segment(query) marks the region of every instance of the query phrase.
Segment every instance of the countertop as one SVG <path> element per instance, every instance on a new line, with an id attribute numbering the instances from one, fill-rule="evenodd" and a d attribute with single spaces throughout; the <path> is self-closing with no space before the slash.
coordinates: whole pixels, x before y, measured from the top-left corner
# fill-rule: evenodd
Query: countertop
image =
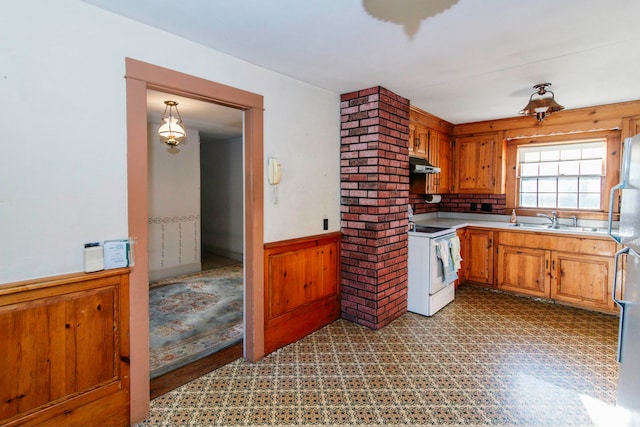
<path id="1" fill-rule="evenodd" d="M 419 225 L 451 228 L 456 229 L 466 227 L 478 227 L 500 229 L 512 231 L 561 234 L 575 236 L 608 237 L 607 230 L 607 223 L 603 221 L 578 221 L 578 229 L 563 229 L 529 228 L 515 225 L 509 222 L 511 216 L 501 215 L 461 214 L 440 212 L 436 214 L 422 214 L 414 215 L 410 221 Z M 518 219 L 518 223 L 545 225 L 549 223 L 545 218 L 529 217 L 523 217 Z M 560 219 L 560 225 L 568 225 L 568 219 Z M 596 227 L 597 231 L 589 230 Z"/>

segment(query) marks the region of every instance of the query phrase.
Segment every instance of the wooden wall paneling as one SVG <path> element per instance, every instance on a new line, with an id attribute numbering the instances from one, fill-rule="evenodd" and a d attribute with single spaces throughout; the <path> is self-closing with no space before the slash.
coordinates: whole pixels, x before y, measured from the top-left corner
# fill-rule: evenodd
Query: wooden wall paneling
<path id="1" fill-rule="evenodd" d="M 0 421 L 3 426 L 56 425 L 105 425 L 105 420 L 109 420 L 109 425 L 122 426 L 129 424 L 129 359 L 128 312 L 128 296 L 128 268 L 97 273 L 68 275 L 0 286 L 0 328 L 3 332 L 0 348 L 4 361 L 0 366 Z M 102 412 L 103 418 L 95 417 Z"/>
<path id="2" fill-rule="evenodd" d="M 627 137 L 634 136 L 640 133 L 640 116 L 634 116 L 632 117 L 627 117 L 623 120 L 622 131 L 622 139 Z"/>
<path id="3" fill-rule="evenodd" d="M 611 188 L 620 182 L 620 175 L 622 156 L 622 142 L 620 137 L 620 133 L 616 133 L 607 136 L 607 155 L 605 163 L 605 178 L 603 182 L 601 204 L 605 213 L 609 213 L 609 200 Z M 615 202 L 613 208 L 614 213 L 619 213 L 619 205 Z M 614 220 L 619 220 L 618 215 L 614 215 Z"/>
<path id="4" fill-rule="evenodd" d="M 517 187 L 518 183 L 517 176 L 518 171 L 517 168 L 517 145 L 506 141 L 505 156 L 505 179 L 504 179 L 506 198 L 506 207 L 508 215 L 511 211 L 511 210 L 516 208 L 518 204 L 518 194 Z"/>
<path id="5" fill-rule="evenodd" d="M 430 128 L 449 135 L 453 134 L 454 126 L 453 124 L 443 119 L 425 111 L 418 108 L 414 106 L 410 106 L 410 122 L 420 125 L 427 128 Z"/>
<path id="6" fill-rule="evenodd" d="M 618 117 L 595 122 L 581 122 L 558 125 L 550 125 L 545 122 L 544 128 L 524 128 L 504 131 L 505 138 L 510 140 L 517 139 L 537 138 L 546 137 L 556 137 L 564 135 L 574 135 L 574 139 L 577 139 L 576 134 L 589 134 L 614 130 L 620 130 L 622 123 L 622 119 Z"/>
<path id="7" fill-rule="evenodd" d="M 265 351 L 269 353 L 285 345 L 298 340 L 338 318 L 340 314 L 340 232 L 330 234 L 267 244 L 265 246 Z"/>
<path id="8" fill-rule="evenodd" d="M 585 139 L 605 138 L 607 142 L 607 154 L 605 164 L 605 178 L 603 182 L 602 197 L 601 203 L 603 207 L 603 212 L 608 212 L 608 201 L 610 189 L 619 182 L 622 146 L 619 131 L 607 130 L 589 133 L 574 133 L 562 135 L 556 135 L 532 138 L 513 139 L 506 141 L 505 158 L 505 180 L 506 204 L 507 212 L 517 207 L 518 201 L 517 182 L 517 150 L 520 146 L 540 143 L 573 141 Z M 588 218 L 601 219 L 604 215 L 600 212 L 591 212 L 562 210 L 559 217 L 564 218 L 576 214 L 581 218 Z M 524 216 L 535 216 L 541 209 L 519 209 L 517 213 Z"/>
<path id="9" fill-rule="evenodd" d="M 541 135 L 548 135 L 552 133 L 564 133 L 576 131 L 587 131 L 597 129 L 603 130 L 608 129 L 620 129 L 623 117 L 640 116 L 640 101 L 625 102 L 561 111 L 550 115 L 545 118 L 544 122 L 540 123 L 533 117 L 515 117 L 497 120 L 458 124 L 454 126 L 453 135 L 457 136 L 500 131 L 506 131 L 505 138 L 511 138 L 519 135 L 523 137 Z"/>

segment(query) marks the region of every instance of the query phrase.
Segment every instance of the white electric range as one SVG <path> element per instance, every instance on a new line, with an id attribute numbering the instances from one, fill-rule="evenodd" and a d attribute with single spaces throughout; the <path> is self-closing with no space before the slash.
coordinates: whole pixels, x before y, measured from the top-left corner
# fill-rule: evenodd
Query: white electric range
<path id="1" fill-rule="evenodd" d="M 457 236 L 455 229 L 438 227 L 424 226 L 412 223 L 412 230 L 408 232 L 408 310 L 412 312 L 427 316 L 431 316 L 455 299 L 455 288 L 453 280 L 447 280 L 444 269 L 442 260 L 438 258 L 436 248 L 443 241 L 450 245 L 451 239 Z"/>

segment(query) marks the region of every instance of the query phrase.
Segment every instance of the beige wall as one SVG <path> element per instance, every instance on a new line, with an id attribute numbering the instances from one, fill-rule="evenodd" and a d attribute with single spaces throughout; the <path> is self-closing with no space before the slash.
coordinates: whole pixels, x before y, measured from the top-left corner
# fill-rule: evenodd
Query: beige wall
<path id="1" fill-rule="evenodd" d="M 149 281 L 201 271 L 200 253 L 201 249 L 200 188 L 200 137 L 197 129 L 187 129 L 187 140 L 174 149 L 168 150 L 166 145 L 160 141 L 157 132 L 159 125 L 150 124 L 148 134 L 148 162 L 149 268 Z"/>
<path id="2" fill-rule="evenodd" d="M 3 135 L 3 152 L 0 158 L 0 180 L 10 184 L 0 188 L 0 257 L 3 261 L 0 270 L 0 283 L 66 273 L 82 270 L 82 245 L 86 242 L 127 237 L 127 196 L 125 102 L 125 57 L 133 58 L 263 95 L 265 100 L 264 155 L 279 157 L 284 168 L 278 205 L 266 201 L 264 209 L 264 242 L 281 240 L 322 233 L 322 218 L 329 217 L 330 231 L 339 231 L 339 95 L 283 76 L 76 0 L 29 0 L 13 3 L 0 14 L 0 39 L 12 42 L 2 43 L 0 53 L 4 59 L 0 79 L 3 101 L 0 107 L 3 120 L 11 124 Z"/>
<path id="3" fill-rule="evenodd" d="M 0 44 L 0 56 L 4 59 L 0 76 L 0 90 L 3 95 L 0 112 L 4 122 L 12 124 L 5 129 L 0 160 L 0 203 L 0 283 L 81 271 L 83 243 L 129 236 L 128 199 L 125 58 L 129 57 L 262 95 L 264 99 L 264 164 L 271 155 L 280 158 L 284 167 L 278 205 L 264 201 L 264 243 L 323 233 L 322 218 L 329 218 L 330 232 L 339 230 L 340 195 L 339 190 L 339 95 L 283 76 L 76 0 L 27 0 L 13 3 L 0 14 L 0 40 L 12 42 Z M 132 283 L 132 370 L 132 420 L 140 420 L 148 409 L 148 374 L 145 370 L 144 331 L 148 307 L 139 283 Z M 136 269 L 144 268 L 148 262 L 137 259 Z"/>

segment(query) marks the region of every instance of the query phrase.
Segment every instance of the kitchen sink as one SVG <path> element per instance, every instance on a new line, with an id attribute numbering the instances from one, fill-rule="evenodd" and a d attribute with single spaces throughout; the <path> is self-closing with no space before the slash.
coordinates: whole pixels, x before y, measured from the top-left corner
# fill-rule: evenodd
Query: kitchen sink
<path id="1" fill-rule="evenodd" d="M 514 223 L 509 225 L 512 227 L 516 227 L 524 229 L 534 229 L 555 230 L 560 231 L 583 232 L 607 233 L 607 228 L 585 227 L 565 225 L 559 225 L 553 226 L 550 224 L 519 223 Z"/>
<path id="2" fill-rule="evenodd" d="M 550 229 L 552 225 L 541 224 L 521 223 L 515 223 L 510 225 L 510 226 L 530 229 Z"/>

